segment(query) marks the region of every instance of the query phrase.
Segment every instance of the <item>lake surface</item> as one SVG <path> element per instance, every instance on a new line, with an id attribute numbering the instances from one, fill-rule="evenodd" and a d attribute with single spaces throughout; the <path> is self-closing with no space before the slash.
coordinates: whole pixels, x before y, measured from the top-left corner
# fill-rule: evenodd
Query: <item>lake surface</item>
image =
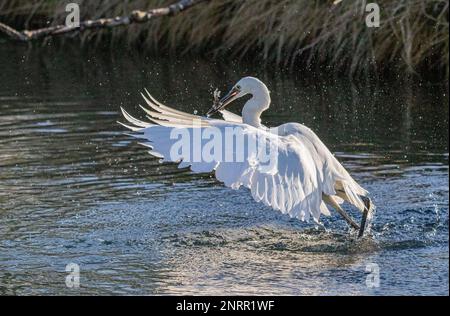
<path id="1" fill-rule="evenodd" d="M 446 85 L 405 82 L 404 77 L 389 82 L 353 83 L 347 78 L 334 79 L 325 72 L 319 78 L 299 71 L 293 75 L 267 73 L 254 67 L 227 62 L 216 64 L 206 60 L 174 60 L 121 53 L 82 53 L 68 46 L 60 50 L 47 47 L 40 49 L 0 44 L 0 294 L 16 295 L 65 294 L 159 294 L 370 295 L 449 295 L 449 275 L 448 96 Z M 172 165 L 161 165 L 131 138 L 123 134 L 124 129 L 115 122 L 121 119 L 118 107 L 123 106 L 133 115 L 144 118 L 137 105 L 142 102 L 139 92 L 146 88 L 160 101 L 191 113 L 203 113 L 210 107 L 214 88 L 224 91 L 243 75 L 259 76 L 271 90 L 273 105 L 263 116 L 263 122 L 271 126 L 290 121 L 304 123 L 313 129 L 357 180 L 370 191 L 377 208 L 372 237 L 357 241 L 347 235 L 347 226 L 338 215 L 323 219 L 324 227 L 292 219 L 253 201 L 246 189 L 235 191 L 225 188 L 208 175 L 193 175 Z M 80 268 L 80 288 L 66 287 L 66 264 L 77 263 Z M 233 104 L 230 110 L 239 112 L 244 101 Z M 379 286 L 373 281 L 378 268 Z"/>

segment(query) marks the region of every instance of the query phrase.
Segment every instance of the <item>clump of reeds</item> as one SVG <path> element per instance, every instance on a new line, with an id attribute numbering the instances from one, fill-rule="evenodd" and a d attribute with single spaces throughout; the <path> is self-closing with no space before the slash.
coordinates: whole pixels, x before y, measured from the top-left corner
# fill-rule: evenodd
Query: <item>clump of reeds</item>
<path id="1" fill-rule="evenodd" d="M 146 24 L 114 29 L 89 32 L 81 35 L 83 42 L 97 42 L 106 37 L 118 43 L 137 44 L 149 50 L 204 53 L 216 56 L 227 56 L 235 58 L 256 57 L 267 63 L 289 66 L 300 64 L 310 67 L 314 65 L 355 74 L 367 72 L 374 69 L 383 70 L 391 68 L 413 72 L 440 71 L 448 77 L 449 62 L 448 57 L 449 42 L 448 13 L 448 0 L 376 0 L 381 9 L 381 27 L 371 29 L 365 25 L 365 5 L 371 1 L 357 0 L 343 0 L 335 6 L 331 0 L 212 0 L 172 18 L 156 19 Z M 174 2 L 161 0 L 79 0 L 83 20 L 127 14 L 136 9 L 148 9 Z M 64 1 L 37 1 L 33 4 L 24 0 L 0 0 L 0 14 L 2 19 L 16 15 L 48 16 L 52 23 L 61 23 L 65 19 Z"/>

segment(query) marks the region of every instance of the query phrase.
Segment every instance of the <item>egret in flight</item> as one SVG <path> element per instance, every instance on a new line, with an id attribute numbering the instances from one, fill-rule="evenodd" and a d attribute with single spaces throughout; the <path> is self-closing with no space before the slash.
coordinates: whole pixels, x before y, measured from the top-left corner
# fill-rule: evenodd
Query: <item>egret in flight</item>
<path id="1" fill-rule="evenodd" d="M 255 77 L 243 77 L 221 100 L 216 94 L 214 104 L 205 116 L 194 115 L 174 109 L 155 100 L 145 89 L 147 96 L 142 95 L 148 107 L 141 106 L 150 122 L 146 122 L 133 117 L 122 108 L 122 112 L 129 125 L 118 122 L 135 133 L 129 134 L 142 140 L 141 144 L 150 148 L 150 153 L 165 162 L 177 162 L 180 168 L 189 168 L 196 173 L 215 172 L 215 177 L 233 190 L 243 186 L 249 189 L 255 200 L 292 217 L 307 221 L 311 218 L 318 223 L 320 215 L 330 216 L 329 206 L 340 214 L 353 229 L 357 231 L 360 238 L 370 223 L 374 208 L 367 191 L 357 183 L 312 130 L 300 123 L 286 123 L 276 127 L 269 128 L 261 124 L 260 114 L 269 108 L 271 100 L 269 91 L 265 84 Z M 234 138 L 241 137 L 242 142 L 216 142 L 221 147 L 212 149 L 213 154 L 203 157 L 202 153 L 212 139 L 216 137 L 221 140 L 221 133 L 226 134 L 230 130 L 234 131 Z M 243 106 L 242 117 L 224 109 L 227 105 L 246 95 L 252 96 Z M 360 224 L 356 223 L 341 206 L 346 201 L 362 212 Z M 275 162 L 267 164 L 267 159 L 261 159 L 261 147 L 268 148 Z M 181 144 L 188 148 L 180 148 L 180 137 L 184 135 L 189 139 Z M 195 148 L 195 136 L 208 135 L 200 138 L 199 147 Z M 218 112 L 224 119 L 217 119 L 209 117 Z M 232 159 L 239 155 L 241 159 Z M 258 146 L 250 145 L 257 142 Z"/>

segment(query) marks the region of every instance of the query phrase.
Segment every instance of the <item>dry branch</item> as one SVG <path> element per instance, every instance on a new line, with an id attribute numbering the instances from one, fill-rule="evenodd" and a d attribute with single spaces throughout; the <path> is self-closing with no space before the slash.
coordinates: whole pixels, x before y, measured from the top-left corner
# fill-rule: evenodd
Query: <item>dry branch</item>
<path id="1" fill-rule="evenodd" d="M 173 16 L 202 2 L 210 1 L 208 0 L 181 0 L 166 7 L 158 8 L 147 11 L 135 10 L 128 16 L 120 16 L 112 18 L 103 18 L 95 20 L 91 20 L 81 21 L 78 27 L 62 25 L 58 25 L 32 30 L 27 30 L 19 31 L 11 27 L 0 22 L 0 33 L 4 33 L 10 38 L 14 40 L 25 41 L 33 40 L 55 35 L 59 35 L 74 32 L 80 32 L 88 29 L 101 28 L 110 28 L 137 23 L 144 23 L 156 17 L 169 16 Z"/>

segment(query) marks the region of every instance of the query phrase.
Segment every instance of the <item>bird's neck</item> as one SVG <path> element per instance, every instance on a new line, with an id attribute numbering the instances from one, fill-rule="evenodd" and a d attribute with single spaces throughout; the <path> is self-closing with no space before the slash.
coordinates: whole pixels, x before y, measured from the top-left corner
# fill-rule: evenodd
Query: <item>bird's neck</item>
<path id="1" fill-rule="evenodd" d="M 270 96 L 268 91 L 264 91 L 263 93 L 255 94 L 253 96 L 244 106 L 242 112 L 243 123 L 253 126 L 258 128 L 261 127 L 261 121 L 260 117 L 263 111 L 268 110 L 270 103 Z"/>

